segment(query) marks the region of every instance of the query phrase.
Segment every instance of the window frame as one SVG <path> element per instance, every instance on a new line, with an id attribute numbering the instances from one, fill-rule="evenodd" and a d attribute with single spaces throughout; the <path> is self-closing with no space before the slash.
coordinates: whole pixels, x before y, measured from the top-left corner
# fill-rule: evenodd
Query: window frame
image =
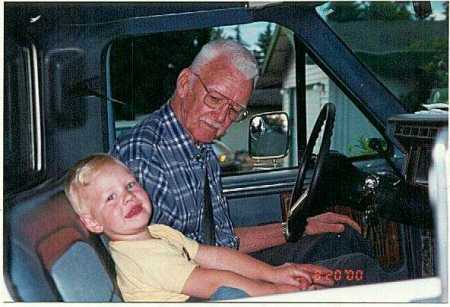
<path id="1" fill-rule="evenodd" d="M 231 172 L 225 174 L 222 172 L 222 177 L 231 177 L 252 174 L 257 174 L 294 169 L 298 168 L 300 153 L 298 149 L 299 144 L 303 151 L 306 148 L 306 122 L 298 121 L 298 110 L 305 112 L 306 106 L 305 98 L 299 99 L 301 97 L 305 97 L 305 92 L 299 97 L 299 92 L 302 88 L 306 88 L 305 81 L 305 69 L 304 65 L 298 65 L 297 60 L 298 56 L 296 55 L 296 75 L 304 77 L 300 80 L 296 77 L 295 102 L 296 107 L 295 114 L 289 114 L 290 120 L 290 129 L 297 129 L 297 131 L 305 131 L 300 135 L 297 134 L 297 156 L 295 165 L 289 166 L 283 166 L 264 170 L 254 169 Z M 107 46 L 105 61 L 106 91 L 108 99 L 107 106 L 107 127 L 109 148 L 113 145 L 117 137 L 117 127 L 116 112 L 112 100 L 114 99 L 112 86 L 111 59 L 112 47 L 120 40 L 116 39 Z M 135 38 L 141 38 L 147 36 L 151 36 L 158 33 L 152 32 L 144 34 L 138 34 L 121 38 L 121 40 L 129 40 L 133 42 Z M 263 22 L 272 23 L 277 26 L 282 26 L 276 22 L 265 20 L 253 20 L 242 23 L 230 24 L 234 26 Z M 207 27 L 196 27 L 192 29 L 187 29 L 181 30 L 177 29 L 167 31 L 167 32 L 186 31 L 210 29 L 214 26 Z M 301 52 L 305 52 L 304 46 L 294 34 L 295 44 L 294 49 L 301 48 Z M 289 144 L 289 152 L 294 148 L 294 144 Z M 296 122 L 298 126 L 291 125 L 292 122 Z M 293 29 L 287 28 L 294 33 Z M 304 58 L 302 63 L 304 63 Z"/>
<path id="2" fill-rule="evenodd" d="M 9 94 L 5 99 L 5 107 L 11 112 L 13 103 L 18 103 L 26 107 L 27 113 L 26 115 L 29 119 L 28 129 L 26 133 L 29 134 L 30 142 L 26 155 L 29 155 L 26 168 L 14 166 L 17 169 L 22 171 L 13 174 L 14 178 L 4 178 L 4 180 L 12 180 L 14 184 L 5 187 L 5 194 L 7 199 L 11 195 L 24 191 L 40 182 L 44 177 L 46 171 L 45 150 L 45 136 L 44 111 L 42 101 L 42 87 L 40 67 L 40 57 L 38 49 L 35 44 L 31 39 L 25 39 L 20 37 L 15 40 L 7 40 L 4 46 L 8 46 L 16 50 L 4 61 L 9 71 L 9 76 L 4 85 L 10 87 Z M 21 78 L 26 83 L 27 89 L 27 99 L 20 101 L 18 96 L 15 100 L 12 88 L 16 85 L 12 84 L 16 81 L 18 86 Z M 22 76 L 18 76 L 19 71 L 15 71 L 6 63 L 9 59 L 12 63 L 17 60 L 24 61 L 24 68 Z M 12 141 L 10 145 L 13 154 L 18 151 L 23 151 L 20 141 L 19 143 Z M 14 138 L 14 130 L 11 129 L 9 137 Z M 10 128 L 17 127 L 17 124 L 9 124 Z M 11 118 L 6 118 L 6 120 L 11 120 Z"/>

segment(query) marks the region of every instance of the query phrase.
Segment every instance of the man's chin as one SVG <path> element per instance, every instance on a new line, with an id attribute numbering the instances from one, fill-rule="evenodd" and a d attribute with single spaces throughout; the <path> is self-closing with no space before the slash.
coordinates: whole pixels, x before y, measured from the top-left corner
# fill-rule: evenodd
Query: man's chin
<path id="1" fill-rule="evenodd" d="M 212 143 L 216 137 L 215 138 L 215 134 L 207 135 L 204 134 L 200 135 L 194 136 L 195 141 L 199 143 L 205 144 Z"/>

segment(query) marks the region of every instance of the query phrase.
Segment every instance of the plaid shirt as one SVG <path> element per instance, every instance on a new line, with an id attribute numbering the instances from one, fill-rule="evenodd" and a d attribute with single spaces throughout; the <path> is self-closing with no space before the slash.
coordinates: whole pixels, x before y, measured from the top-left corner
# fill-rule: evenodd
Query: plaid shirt
<path id="1" fill-rule="evenodd" d="M 166 224 L 182 232 L 188 237 L 200 242 L 204 242 L 203 233 L 201 229 L 204 203 L 204 187 L 205 169 L 208 172 L 215 226 L 215 233 L 217 245 L 238 248 L 238 239 L 234 234 L 227 201 L 222 192 L 220 177 L 220 166 L 210 144 L 196 146 L 190 137 L 177 119 L 168 102 L 129 132 L 119 137 L 109 153 L 118 158 L 131 169 L 152 200 L 153 210 L 152 223 Z"/>

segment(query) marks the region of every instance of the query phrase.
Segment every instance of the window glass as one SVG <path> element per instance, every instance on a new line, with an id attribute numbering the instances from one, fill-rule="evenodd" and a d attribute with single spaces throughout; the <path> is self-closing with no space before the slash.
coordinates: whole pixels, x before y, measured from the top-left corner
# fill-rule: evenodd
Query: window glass
<path id="1" fill-rule="evenodd" d="M 294 126 L 295 110 L 295 52 L 292 41 L 292 32 L 288 30 L 271 23 L 259 22 L 249 24 L 176 32 L 158 33 L 147 36 L 130 38 L 117 41 L 112 44 L 110 52 L 110 85 L 112 98 L 125 102 L 126 105 L 114 104 L 115 129 L 116 137 L 128 130 L 150 113 L 156 110 L 170 98 L 175 88 L 178 75 L 182 69 L 189 66 L 195 56 L 208 41 L 219 38 L 229 38 L 240 42 L 255 54 L 258 62 L 261 76 L 257 81 L 256 86 L 248 106 L 249 115 L 246 119 L 231 126 L 227 134 L 212 145 L 219 159 L 224 175 L 268 169 L 297 166 L 295 142 L 291 141 L 288 156 L 282 159 L 258 160 L 250 158 L 248 151 L 248 133 L 250 118 L 256 114 L 275 111 L 286 111 L 289 115 L 289 119 Z M 290 138 L 294 139 L 297 134 L 291 133 Z"/>
<path id="2" fill-rule="evenodd" d="M 318 7 L 317 11 L 334 31 L 340 36 L 356 55 L 399 100 L 412 112 L 425 109 L 424 104 L 434 104 L 439 103 L 444 105 L 433 105 L 437 107 L 448 108 L 448 1 L 417 1 L 414 5 L 431 3 L 431 10 L 429 16 L 417 17 L 412 2 L 348 1 L 346 2 L 328 2 Z"/>
<path id="3" fill-rule="evenodd" d="M 336 107 L 336 119 L 335 119 L 331 145 L 331 149 L 339 152 L 349 157 L 365 155 L 375 153 L 369 148 L 368 143 L 369 138 L 382 138 L 381 134 L 376 130 L 362 113 L 355 106 L 351 101 L 322 70 L 315 63 L 310 57 L 306 56 L 306 99 L 307 121 L 307 132 L 308 138 L 311 133 L 315 122 L 323 105 L 329 102 L 333 102 Z M 320 142 L 321 135 L 319 135 L 319 139 L 316 143 L 314 150 L 317 153 Z"/>
<path id="4" fill-rule="evenodd" d="M 34 148 L 35 144 L 33 136 L 33 118 L 34 114 L 33 109 L 34 100 L 33 91 L 32 65 L 31 48 L 19 46 L 15 46 L 15 52 L 10 53 L 8 57 L 5 61 L 5 74 L 4 85 L 6 94 L 4 98 L 4 131 L 5 135 L 4 142 L 4 185 L 6 193 L 20 190 L 23 186 L 22 182 L 28 182 L 31 177 L 28 177 L 37 170 L 34 152 Z"/>

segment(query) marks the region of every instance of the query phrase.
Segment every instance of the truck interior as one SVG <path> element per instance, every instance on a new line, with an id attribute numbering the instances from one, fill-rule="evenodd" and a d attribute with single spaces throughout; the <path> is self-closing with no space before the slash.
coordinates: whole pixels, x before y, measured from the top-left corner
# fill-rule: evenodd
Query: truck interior
<path id="1" fill-rule="evenodd" d="M 428 175 L 433 165 L 445 165 L 445 155 L 434 154 L 433 147 L 448 153 L 448 137 L 442 137 L 448 128 L 448 1 L 372 2 L 111 2 L 4 2 L 3 139 L 3 260 L 4 282 L 12 302 L 121 302 L 122 298 L 115 279 L 115 270 L 105 237 L 89 233 L 76 216 L 64 195 L 63 183 L 67 170 L 79 159 L 96 152 L 108 152 L 117 136 L 131 128 L 148 114 L 160 108 L 170 98 L 179 71 L 188 66 L 202 45 L 215 38 L 230 38 L 241 42 L 254 52 L 261 72 L 249 105 L 250 118 L 231 127 L 229 133 L 213 145 L 222 167 L 222 184 L 234 226 L 259 225 L 290 220 L 292 229 L 297 229 L 296 219 L 332 210 L 352 217 L 361 225 L 364 235 L 372 244 L 377 259 L 384 270 L 402 273 L 405 280 L 387 286 L 391 291 L 381 298 L 382 284 L 368 290 L 344 289 L 321 290 L 269 297 L 252 298 L 247 301 L 362 301 L 361 294 L 368 295 L 366 302 L 447 302 L 447 263 L 446 210 L 445 167 L 434 168 L 433 179 Z M 251 150 L 252 120 L 261 121 L 270 112 L 275 112 L 274 123 L 287 139 L 279 153 Z M 334 124 L 329 132 L 313 131 L 321 109 L 331 104 L 335 111 Z M 315 194 L 309 198 L 309 210 L 296 210 L 295 203 L 302 194 L 314 187 Z M 327 154 L 321 155 L 319 146 L 307 146 L 310 137 L 320 144 L 329 139 Z M 319 164 L 322 168 L 320 182 L 315 182 L 312 169 Z M 420 289 L 404 297 L 398 287 Z M 325 291 L 346 291 L 345 299 L 336 292 Z"/>

